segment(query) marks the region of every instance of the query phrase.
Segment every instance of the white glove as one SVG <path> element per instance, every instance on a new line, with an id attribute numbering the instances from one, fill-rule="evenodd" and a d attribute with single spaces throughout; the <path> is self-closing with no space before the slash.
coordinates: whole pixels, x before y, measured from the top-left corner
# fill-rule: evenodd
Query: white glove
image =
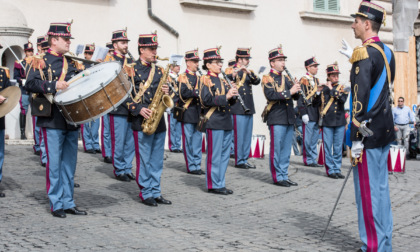
<path id="1" fill-rule="evenodd" d="M 306 126 L 307 123 L 308 125 L 309 120 L 309 116 L 306 114 L 302 116 L 302 120 Z"/>
<path id="2" fill-rule="evenodd" d="M 347 41 L 343 38 L 342 41 L 342 49 L 338 51 L 350 59 L 351 55 L 352 57 L 353 52 L 353 48 L 351 48 Z"/>
<path id="3" fill-rule="evenodd" d="M 354 158 L 359 158 L 361 154 L 361 153 L 363 150 L 364 146 L 362 142 L 363 141 L 352 141 L 351 156 Z"/>

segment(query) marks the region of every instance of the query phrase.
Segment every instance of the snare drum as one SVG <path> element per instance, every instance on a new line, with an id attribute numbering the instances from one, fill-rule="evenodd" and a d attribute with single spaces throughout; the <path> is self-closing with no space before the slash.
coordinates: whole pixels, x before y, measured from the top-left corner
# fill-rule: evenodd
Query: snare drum
<path id="1" fill-rule="evenodd" d="M 388 171 L 391 172 L 401 172 L 405 173 L 405 172 L 406 150 L 404 146 L 395 145 L 391 145 L 390 148 L 388 156 Z"/>
<path id="2" fill-rule="evenodd" d="M 54 101 L 58 106 L 67 122 L 73 124 L 83 124 L 94 120 L 116 109 L 129 96 L 132 89 L 132 84 L 128 81 L 128 77 L 122 69 L 121 64 L 116 61 L 106 62 L 95 65 L 89 69 L 90 75 L 81 78 L 82 72 L 72 78 L 80 78 L 74 82 L 66 89 L 58 91 L 54 97 Z"/>
<path id="3" fill-rule="evenodd" d="M 253 135 L 252 137 L 250 154 L 249 155 L 250 158 L 264 158 L 264 147 L 265 139 L 266 139 L 265 135 Z"/>

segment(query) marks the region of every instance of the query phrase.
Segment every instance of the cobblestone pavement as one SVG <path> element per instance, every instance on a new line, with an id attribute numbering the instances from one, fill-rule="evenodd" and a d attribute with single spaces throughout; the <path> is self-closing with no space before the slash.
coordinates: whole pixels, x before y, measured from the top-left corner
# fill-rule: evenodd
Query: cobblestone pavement
<path id="1" fill-rule="evenodd" d="M 300 157 L 293 157 L 289 171 L 291 179 L 299 183 L 298 187 L 283 188 L 273 185 L 269 171 L 267 158 L 253 161 L 258 167 L 254 170 L 244 170 L 233 168 L 232 159 L 226 175 L 227 187 L 234 190 L 234 195 L 224 196 L 207 194 L 205 184 L 205 177 L 186 174 L 182 154 L 167 153 L 168 158 L 164 163 L 162 182 L 163 195 L 172 201 L 174 205 L 153 208 L 141 204 L 138 196 L 139 190 L 135 182 L 119 182 L 113 176 L 112 165 L 103 163 L 100 154 L 86 154 L 79 148 L 76 182 L 82 186 L 75 189 L 75 201 L 79 207 L 88 210 L 89 216 L 68 216 L 64 219 L 55 218 L 50 214 L 45 186 L 45 168 L 39 165 L 39 158 L 32 154 L 31 146 L 7 145 L 3 170 L 3 181 L 0 186 L 7 195 L 0 200 L 0 251 L 61 251 L 65 250 L 166 251 L 355 251 L 361 246 L 357 230 L 357 219 L 352 178 L 349 179 L 324 241 L 319 240 L 343 181 L 326 178 L 324 169 L 303 167 Z M 393 245 L 395 251 L 417 251 L 420 243 L 420 182 L 420 161 L 407 161 L 407 173 L 390 175 L 390 183 L 394 222 Z M 345 159 L 343 173 L 347 174 L 349 162 Z"/>

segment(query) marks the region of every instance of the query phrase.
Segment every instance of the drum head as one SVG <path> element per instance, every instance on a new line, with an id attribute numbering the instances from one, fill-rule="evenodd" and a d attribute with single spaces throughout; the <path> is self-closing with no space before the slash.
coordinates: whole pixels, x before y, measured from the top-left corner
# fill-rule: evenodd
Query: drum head
<path id="1" fill-rule="evenodd" d="M 101 83 L 104 87 L 107 85 L 116 77 L 121 70 L 121 63 L 114 61 L 112 62 L 106 62 L 95 65 L 88 69 L 90 73 L 88 76 L 84 76 L 72 83 L 70 85 L 67 89 L 58 91 L 54 98 L 55 102 L 64 104 L 71 103 L 75 101 L 80 100 L 80 97 L 85 98 L 95 93 L 102 88 Z M 84 74 L 83 71 L 68 81 L 70 81 Z"/>

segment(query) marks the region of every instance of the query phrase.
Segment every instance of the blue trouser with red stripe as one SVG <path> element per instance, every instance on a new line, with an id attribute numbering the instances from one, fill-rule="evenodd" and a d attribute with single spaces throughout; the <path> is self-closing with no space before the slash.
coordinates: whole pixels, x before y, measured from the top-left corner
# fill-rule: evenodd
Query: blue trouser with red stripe
<path id="1" fill-rule="evenodd" d="M 182 140 L 184 157 L 186 164 L 187 172 L 195 171 L 196 170 L 200 170 L 202 158 L 202 133 L 195 128 L 197 124 L 187 123 L 182 123 Z"/>
<path id="2" fill-rule="evenodd" d="M 269 125 L 270 133 L 270 142 L 269 165 L 272 177 L 274 183 L 288 179 L 288 169 L 290 161 L 291 150 L 292 146 L 292 141 L 294 130 L 294 125 Z"/>
<path id="3" fill-rule="evenodd" d="M 389 191 L 387 161 L 390 145 L 372 149 L 366 149 L 363 151 L 362 162 L 358 166 L 353 168 L 355 194 L 358 216 L 359 235 L 363 243 L 362 250 L 370 252 L 383 251 L 387 252 L 392 251 L 392 246 L 391 242 L 392 238 L 393 222 L 390 197 Z"/>
<path id="4" fill-rule="evenodd" d="M 225 175 L 229 161 L 232 136 L 232 130 L 217 130 L 207 129 L 206 132 L 207 146 L 206 169 L 206 183 L 208 189 L 214 189 L 225 188 Z"/>
<path id="5" fill-rule="evenodd" d="M 0 183 L 2 180 L 2 169 L 4 161 L 4 155 L 5 139 L 5 130 L 3 129 L 4 130 L 0 130 Z"/>
<path id="6" fill-rule="evenodd" d="M 170 152 L 174 151 L 181 150 L 181 136 L 182 134 L 181 123 L 174 118 L 173 116 L 173 112 L 169 112 L 168 115 L 168 144 Z"/>
<path id="7" fill-rule="evenodd" d="M 102 116 L 101 121 L 102 125 L 101 126 L 101 146 L 102 156 L 105 157 L 110 157 L 112 156 L 111 139 L 110 127 L 109 116 L 107 113 L 106 115 Z"/>
<path id="8" fill-rule="evenodd" d="M 305 165 L 315 164 L 317 161 L 317 155 L 318 157 L 317 149 L 317 145 L 319 137 L 319 128 L 317 122 L 314 122 L 310 121 L 306 124 L 302 123 L 303 131 L 303 161 Z"/>
<path id="9" fill-rule="evenodd" d="M 90 150 L 98 150 L 100 149 L 99 140 L 99 136 L 98 132 L 100 123 L 98 118 L 96 120 L 86 123 L 81 126 L 82 137 L 83 145 L 85 151 Z"/>
<path id="10" fill-rule="evenodd" d="M 77 160 L 78 138 L 78 130 L 71 131 L 47 128 L 42 128 L 42 129 L 47 157 L 46 174 L 47 180 L 47 191 L 50 203 L 51 211 L 55 211 L 59 209 L 67 209 L 75 207 L 73 196 L 74 190 L 74 178 Z"/>
<path id="11" fill-rule="evenodd" d="M 131 174 L 132 163 L 134 158 L 135 150 L 133 134 L 131 127 L 131 123 L 127 121 L 127 116 L 115 115 L 109 115 L 110 117 L 111 138 L 112 146 L 112 154 L 114 170 L 114 175 L 117 176 L 123 174 Z"/>
<path id="12" fill-rule="evenodd" d="M 235 164 L 236 165 L 246 164 L 250 153 L 252 136 L 253 122 L 253 115 L 232 115 L 233 127 L 234 128 L 233 133 L 234 144 Z"/>
<path id="13" fill-rule="evenodd" d="M 324 162 L 327 174 L 341 173 L 342 155 L 342 147 L 344 139 L 345 127 L 344 125 L 342 126 L 332 127 L 328 127 L 324 126 L 322 131 L 323 137 L 322 135 L 323 140 L 324 152 L 325 157 L 322 157 L 326 160 Z"/>
<path id="14" fill-rule="evenodd" d="M 147 135 L 141 131 L 133 131 L 135 141 L 136 167 L 136 180 L 140 190 L 139 197 L 143 200 L 151 197 L 156 198 L 161 196 L 161 189 L 160 184 L 163 167 L 164 152 L 165 138 L 166 132 L 155 133 L 151 135 Z"/>

